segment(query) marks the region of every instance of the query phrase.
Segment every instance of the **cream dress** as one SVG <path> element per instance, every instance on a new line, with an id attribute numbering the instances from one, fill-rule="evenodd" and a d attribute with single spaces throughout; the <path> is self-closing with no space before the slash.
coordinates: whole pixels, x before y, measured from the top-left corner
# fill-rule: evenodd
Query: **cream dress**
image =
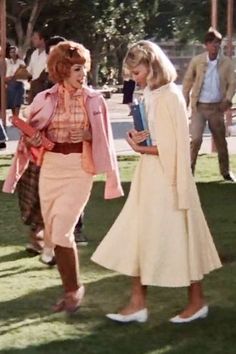
<path id="1" fill-rule="evenodd" d="M 147 116 L 153 145 L 157 144 L 159 156 L 143 154 L 140 159 L 133 178 L 129 195 L 123 209 L 111 228 L 92 256 L 93 261 L 109 269 L 131 276 L 140 276 L 142 285 L 154 285 L 170 287 L 188 286 L 193 282 L 203 279 L 204 274 L 222 266 L 202 211 L 196 187 L 190 170 L 188 127 L 183 96 L 175 84 L 171 83 L 153 91 L 145 88 L 144 95 Z"/>

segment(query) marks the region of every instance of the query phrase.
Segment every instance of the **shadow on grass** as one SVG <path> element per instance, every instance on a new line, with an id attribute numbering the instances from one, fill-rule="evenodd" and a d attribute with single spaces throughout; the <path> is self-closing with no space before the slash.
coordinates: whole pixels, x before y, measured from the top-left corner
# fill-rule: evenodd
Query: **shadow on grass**
<path id="1" fill-rule="evenodd" d="M 37 256 L 32 255 L 25 250 L 19 250 L 21 251 L 16 251 L 16 252 L 0 256 L 0 263 L 5 262 L 9 262 L 14 261 L 25 258 L 33 258 Z"/>
<path id="2" fill-rule="evenodd" d="M 20 268 L 17 266 L 12 267 L 3 269 L 0 269 L 0 273 L 6 272 L 7 271 L 12 271 L 17 270 Z"/>
<path id="3" fill-rule="evenodd" d="M 28 293 L 10 300 L 0 302 L 1 325 L 0 336 L 17 330 L 30 324 L 33 325 L 43 322 L 63 322 L 67 321 L 74 323 L 84 321 L 84 323 L 92 322 L 98 319 L 104 320 L 104 314 L 108 311 L 107 307 L 111 306 L 110 301 L 107 305 L 107 300 L 104 295 L 110 292 L 111 288 L 121 288 L 127 280 L 125 277 L 111 273 L 108 277 L 105 274 L 105 279 L 101 278 L 100 280 L 93 281 L 86 283 L 86 295 L 80 310 L 76 312 L 73 316 L 68 316 L 64 313 L 58 314 L 52 314 L 52 306 L 62 294 L 62 286 L 51 286 L 46 288 L 33 290 L 29 291 Z M 45 270 L 45 268 L 34 267 L 23 272 L 32 272 L 40 270 Z M 112 299 L 113 297 L 114 303 L 118 302 L 116 290 L 110 294 Z M 124 301 L 123 295 L 119 302 Z"/>
<path id="4" fill-rule="evenodd" d="M 146 324 L 132 324 L 124 325 L 113 322 L 105 318 L 105 313 L 115 308 L 119 303 L 123 303 L 128 295 L 127 277 L 112 275 L 99 280 L 89 282 L 86 287 L 87 293 L 82 307 L 72 318 L 61 314 L 50 314 L 50 307 L 61 289 L 57 286 L 35 291 L 12 300 L 0 303 L 0 309 L 2 324 L 0 335 L 9 334 L 29 326 L 37 328 L 42 323 L 47 326 L 62 322 L 74 326 L 72 337 L 61 334 L 63 339 L 48 339 L 44 337 L 44 344 L 30 344 L 26 347 L 16 349 L 17 343 L 12 343 L 11 348 L 0 351 L 3 354 L 60 354 L 64 353 L 71 354 L 150 354 L 158 353 L 177 354 L 234 354 L 236 341 L 234 336 L 236 310 L 234 305 L 221 307 L 217 306 L 210 307 L 210 313 L 208 318 L 185 325 L 174 325 L 168 322 L 168 318 L 173 314 L 173 303 L 178 301 L 172 297 L 173 292 L 182 295 L 182 291 L 163 289 L 154 290 L 149 298 L 150 308 L 150 318 Z M 230 341 L 229 348 L 224 346 Z M 156 296 L 158 292 L 158 300 Z"/>
<path id="5" fill-rule="evenodd" d="M 59 339 L 44 344 L 32 345 L 19 349 L 11 349 L 2 351 L 1 354 L 37 354 L 41 353 L 60 354 L 64 353 L 73 354 L 158 354 L 166 353 L 171 354 L 235 354 L 235 347 L 232 345 L 225 347 L 229 335 L 233 336 L 232 321 L 232 315 L 236 316 L 236 311 L 232 308 L 227 309 L 215 308 L 212 316 L 205 320 L 186 325 L 175 326 L 167 322 L 161 323 L 154 323 L 122 325 L 111 322 L 105 319 L 101 320 L 99 324 L 94 326 L 91 333 L 85 334 L 79 332 L 71 338 Z M 227 322 L 222 333 L 222 326 L 219 320 L 223 318 Z"/>
<path id="6" fill-rule="evenodd" d="M 10 165 L 10 162 L 11 164 L 12 158 L 14 155 L 12 154 L 8 154 L 10 155 L 3 155 L 1 156 L 1 160 L 8 160 Z"/>
<path id="7" fill-rule="evenodd" d="M 124 197 L 111 200 L 104 200 L 104 190 L 105 186 L 104 182 L 98 181 L 94 182 L 94 186 L 90 200 L 86 209 L 85 224 L 86 230 L 92 239 L 102 238 L 115 219 L 123 205 L 126 198 Z M 24 225 L 21 220 L 18 204 L 17 194 L 8 194 L 0 192 L 1 208 L 0 209 L 0 246 L 11 245 L 24 245 L 27 241 L 27 235 L 29 231 L 28 227 Z M 122 184 L 126 195 L 127 196 L 130 185 L 129 181 Z M 2 188 L 2 182 L 0 182 L 0 191 Z"/>
<path id="8" fill-rule="evenodd" d="M 36 266 L 30 268 L 24 269 L 26 268 L 15 271 L 12 269 L 9 270 L 11 271 L 7 273 L 8 270 L 6 269 L 4 274 L 0 274 L 0 278 L 8 278 L 8 277 L 17 275 L 21 274 L 25 274 L 36 271 L 38 272 L 39 271 L 43 271 L 46 269 L 39 266 L 34 267 Z M 50 267 L 46 268 L 49 269 L 50 269 Z"/>
<path id="9" fill-rule="evenodd" d="M 1 168 L 6 167 L 10 167 L 10 164 L 1 164 L 0 166 Z"/>
<path id="10" fill-rule="evenodd" d="M 220 254 L 221 258 L 224 263 L 234 262 L 236 257 L 235 248 L 236 250 L 236 239 L 235 235 L 236 225 L 235 199 L 236 191 L 236 183 L 219 183 L 215 182 L 201 183 L 197 184 L 198 189 L 202 205 L 206 218 Z M 92 194 L 85 213 L 85 231 L 89 236 L 93 242 L 90 243 L 90 247 L 94 248 L 100 241 L 106 233 L 116 218 L 125 202 L 130 186 L 129 182 L 122 183 L 126 197 L 112 200 L 104 200 L 104 182 L 99 181 L 94 183 Z M 0 212 L 0 246 L 20 245 L 24 246 L 27 241 L 28 228 L 22 224 L 19 212 L 17 196 L 7 194 L 0 192 L 1 205 Z M 27 256 L 24 251 L 20 251 L 5 255 L 0 256 L 0 262 L 14 261 Z M 2 186 L 0 182 L 0 191 Z"/>
<path id="11" fill-rule="evenodd" d="M 236 247 L 236 239 L 235 235 L 236 229 L 236 183 L 226 182 L 219 183 L 215 182 L 210 182 L 206 183 L 198 183 L 197 186 L 203 210 L 221 258 L 223 263 L 233 263 L 236 259 L 236 255 L 235 251 Z"/>
<path id="12" fill-rule="evenodd" d="M 35 318 L 39 316 L 42 318 L 47 315 L 51 313 L 50 309 L 56 296 L 58 296 L 60 289 L 61 291 L 61 286 L 54 286 L 41 290 L 37 289 L 19 297 L 6 301 L 0 302 L 0 306 L 1 320 L 4 326 L 31 318 Z M 3 334 L 0 328 L 0 335 Z M 39 269 L 35 268 L 34 270 L 38 271 Z M 33 272 L 33 269 L 28 270 Z M 45 268 L 41 268 L 42 271 Z"/>

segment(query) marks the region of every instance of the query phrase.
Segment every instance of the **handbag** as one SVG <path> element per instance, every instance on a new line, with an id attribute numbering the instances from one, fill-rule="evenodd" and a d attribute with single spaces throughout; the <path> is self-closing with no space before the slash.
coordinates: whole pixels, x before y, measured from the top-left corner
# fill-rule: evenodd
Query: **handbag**
<path id="1" fill-rule="evenodd" d="M 14 77 L 15 80 L 27 80 L 31 78 L 32 77 L 30 73 L 27 70 L 25 66 L 20 65 L 18 69 L 16 71 L 13 77 Z"/>

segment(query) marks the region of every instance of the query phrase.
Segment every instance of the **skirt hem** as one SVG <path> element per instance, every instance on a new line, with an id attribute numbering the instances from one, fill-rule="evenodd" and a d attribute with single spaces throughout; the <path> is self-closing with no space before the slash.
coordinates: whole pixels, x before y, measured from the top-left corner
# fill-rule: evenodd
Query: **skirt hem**
<path id="1" fill-rule="evenodd" d="M 141 277 L 141 284 L 144 286 L 155 286 L 172 288 L 183 287 L 187 287 L 191 285 L 191 283 L 198 282 L 203 280 L 204 276 L 215 270 L 219 269 L 223 266 L 221 265 L 216 265 L 215 267 L 211 267 L 208 271 L 203 271 L 205 272 L 200 275 L 194 278 L 196 279 L 189 279 L 188 281 L 178 282 L 180 283 L 172 282 L 160 282 L 162 281 L 157 282 L 153 281 L 143 278 L 142 277 L 140 273 L 131 272 L 122 270 L 122 271 L 115 267 L 110 267 L 112 266 L 105 265 L 97 261 L 92 257 L 91 260 L 95 263 L 107 269 L 118 273 L 126 276 L 135 277 Z"/>

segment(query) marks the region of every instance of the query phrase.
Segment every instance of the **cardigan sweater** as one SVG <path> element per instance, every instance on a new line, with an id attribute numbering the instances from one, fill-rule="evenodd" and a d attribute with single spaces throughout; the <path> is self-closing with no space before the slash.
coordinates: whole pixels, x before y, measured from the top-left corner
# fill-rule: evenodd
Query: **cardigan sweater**
<path id="1" fill-rule="evenodd" d="M 154 128 L 154 138 L 156 142 L 159 157 L 163 172 L 169 185 L 172 186 L 177 193 L 177 209 L 189 209 L 190 205 L 190 195 L 189 191 L 193 183 L 193 177 L 191 172 L 189 134 L 187 119 L 185 100 L 180 90 L 174 83 L 170 83 L 163 86 L 158 89 L 151 90 L 147 87 L 144 91 L 145 104 L 149 122 Z"/>

